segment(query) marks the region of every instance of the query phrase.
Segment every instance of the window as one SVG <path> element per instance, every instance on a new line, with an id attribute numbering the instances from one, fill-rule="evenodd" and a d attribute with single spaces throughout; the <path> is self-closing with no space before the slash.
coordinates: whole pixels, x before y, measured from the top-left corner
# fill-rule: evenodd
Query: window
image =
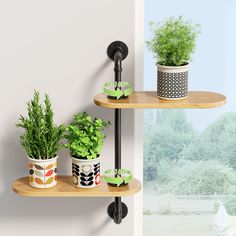
<path id="1" fill-rule="evenodd" d="M 236 91 L 236 82 L 234 69 L 236 65 L 236 32 L 235 28 L 236 20 L 236 2 L 232 0 L 228 1 L 193 1 L 181 0 L 177 1 L 171 0 L 164 1 L 156 0 L 145 0 L 145 40 L 150 39 L 148 21 L 160 21 L 171 16 L 182 16 L 186 19 L 190 19 L 195 23 L 200 23 L 202 27 L 196 50 L 193 56 L 193 60 L 190 64 L 189 85 L 189 90 L 200 90 L 220 92 L 227 96 L 227 105 L 221 108 L 205 110 L 198 109 L 194 110 L 146 110 L 144 120 L 144 236 L 151 236 L 157 235 L 164 236 L 190 236 L 194 235 L 201 236 L 236 236 Z M 156 90 L 156 62 L 151 53 L 145 47 L 145 90 Z"/>

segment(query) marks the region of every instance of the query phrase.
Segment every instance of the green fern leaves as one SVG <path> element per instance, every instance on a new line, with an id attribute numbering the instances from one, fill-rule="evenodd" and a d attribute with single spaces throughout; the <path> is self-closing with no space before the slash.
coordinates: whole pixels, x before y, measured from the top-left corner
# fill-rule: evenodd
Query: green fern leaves
<path id="1" fill-rule="evenodd" d="M 169 66 L 180 66 L 185 64 L 189 62 L 194 51 L 196 46 L 196 42 L 197 38 L 200 33 L 200 24 L 194 24 L 190 21 L 184 21 L 181 15 L 180 17 L 176 18 L 168 18 L 166 21 L 156 24 L 152 22 L 150 24 L 150 28 L 153 34 L 153 38 L 146 42 L 147 46 L 150 51 L 154 53 L 154 57 L 157 58 L 158 63 L 162 65 Z"/>

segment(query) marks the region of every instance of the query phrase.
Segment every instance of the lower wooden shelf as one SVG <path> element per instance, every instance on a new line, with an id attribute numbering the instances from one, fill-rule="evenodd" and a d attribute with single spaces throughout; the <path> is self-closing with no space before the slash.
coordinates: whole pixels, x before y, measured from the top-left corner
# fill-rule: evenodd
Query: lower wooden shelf
<path id="1" fill-rule="evenodd" d="M 77 188 L 72 185 L 72 176 L 59 176 L 57 185 L 55 187 L 48 189 L 37 189 L 30 186 L 29 183 L 28 177 L 23 177 L 18 179 L 14 181 L 12 187 L 15 193 L 23 196 L 34 197 L 120 197 L 133 195 L 141 190 L 141 183 L 137 179 L 133 179 L 128 185 L 120 187 L 113 187 L 109 186 L 102 180 L 100 185 L 95 188 L 87 189 Z"/>

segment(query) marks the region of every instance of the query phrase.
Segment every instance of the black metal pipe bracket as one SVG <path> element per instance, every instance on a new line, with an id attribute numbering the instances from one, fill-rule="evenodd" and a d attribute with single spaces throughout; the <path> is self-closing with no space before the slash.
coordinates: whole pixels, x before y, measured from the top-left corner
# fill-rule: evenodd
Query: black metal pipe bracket
<path id="1" fill-rule="evenodd" d="M 128 55 L 128 48 L 126 44 L 120 41 L 114 41 L 108 46 L 107 51 L 107 55 L 108 55 L 110 59 L 114 61 L 115 81 L 116 82 L 120 82 L 121 80 L 122 64 L 122 60 L 124 60 Z M 121 170 L 121 109 L 115 109 L 115 119 L 114 117 L 115 124 L 115 128 L 114 132 L 115 136 L 115 169 L 119 170 L 120 168 Z M 120 224 L 122 221 L 122 219 L 126 217 L 128 213 L 128 208 L 125 203 L 121 202 L 121 197 L 115 197 L 115 200 L 108 207 L 107 211 L 109 216 L 113 219 L 116 224 Z"/>
<path id="2" fill-rule="evenodd" d="M 128 212 L 128 208 L 126 204 L 122 202 L 121 203 L 121 207 L 122 208 L 118 209 L 117 208 L 118 205 L 116 201 L 118 201 L 122 199 L 119 197 L 115 197 L 115 201 L 111 203 L 108 207 L 107 211 L 109 216 L 113 219 L 116 224 L 120 224 L 122 222 L 122 218 L 123 219 L 127 216 Z"/>
<path id="3" fill-rule="evenodd" d="M 122 60 L 124 60 L 128 55 L 128 48 L 126 44 L 121 41 L 115 41 L 113 42 L 108 46 L 107 51 L 107 55 L 108 55 L 110 59 L 114 61 L 115 59 L 115 55 L 116 53 L 120 53 L 122 56 Z"/>

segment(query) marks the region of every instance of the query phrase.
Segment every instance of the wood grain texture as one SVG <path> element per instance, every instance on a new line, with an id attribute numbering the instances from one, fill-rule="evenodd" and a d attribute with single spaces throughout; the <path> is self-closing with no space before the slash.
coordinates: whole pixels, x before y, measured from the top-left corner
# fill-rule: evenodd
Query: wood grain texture
<path id="1" fill-rule="evenodd" d="M 133 195 L 141 190 L 141 183 L 137 179 L 133 179 L 127 186 L 119 187 L 113 187 L 109 186 L 102 180 L 99 187 L 89 189 L 85 189 L 74 187 L 72 184 L 72 176 L 59 176 L 57 185 L 55 187 L 48 189 L 37 189 L 30 186 L 28 177 L 21 178 L 14 181 L 12 187 L 15 193 L 23 196 L 34 197 L 119 197 Z"/>
<path id="2" fill-rule="evenodd" d="M 94 101 L 96 105 L 107 108 L 119 108 L 123 109 L 146 108 L 214 108 L 222 106 L 226 103 L 226 97 L 223 95 L 218 93 L 202 91 L 189 91 L 187 99 L 179 100 L 165 100 L 157 98 L 156 92 L 152 92 L 148 91 L 149 92 L 135 92 L 126 99 L 124 100 L 118 100 L 108 99 L 106 95 L 102 93 L 98 94 L 94 97 Z"/>

